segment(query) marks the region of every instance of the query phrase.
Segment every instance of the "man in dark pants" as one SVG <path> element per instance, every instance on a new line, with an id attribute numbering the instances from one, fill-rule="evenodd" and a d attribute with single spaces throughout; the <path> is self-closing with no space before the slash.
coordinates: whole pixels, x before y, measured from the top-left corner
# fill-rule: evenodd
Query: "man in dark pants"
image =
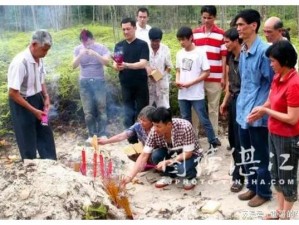
<path id="1" fill-rule="evenodd" d="M 244 159 L 242 163 L 244 165 L 248 182 L 247 186 L 248 191 L 237 196 L 240 200 L 247 201 L 250 207 L 257 207 L 263 204 L 267 201 L 271 199 L 272 195 L 271 187 L 271 180 L 269 168 L 269 156 L 267 123 L 268 117 L 264 116 L 252 123 L 248 123 L 248 117 L 252 109 L 256 106 L 262 105 L 267 100 L 274 73 L 270 66 L 270 60 L 265 56 L 265 52 L 268 47 L 268 45 L 262 41 L 258 34 L 259 26 L 260 28 L 261 17 L 258 11 L 251 9 L 245 9 L 237 14 L 234 20 L 239 34 L 239 37 L 243 39 L 243 43 L 239 61 L 239 66 L 241 82 L 241 86 L 236 107 L 237 114 L 236 118 L 239 125 L 239 133 L 242 157 Z"/>
<path id="2" fill-rule="evenodd" d="M 53 134 L 51 128 L 47 125 L 42 125 L 41 122 L 42 116 L 44 116 L 49 109 L 50 102 L 45 83 L 45 71 L 42 58 L 45 57 L 52 44 L 52 36 L 46 31 L 42 30 L 34 31 L 29 47 L 14 58 L 9 67 L 8 74 L 9 101 L 12 120 L 17 142 L 22 159 L 36 159 L 36 149 L 38 152 L 41 159 L 51 159 L 56 160 L 56 152 Z"/>
<path id="3" fill-rule="evenodd" d="M 239 136 L 239 126 L 236 120 L 236 105 L 238 94 L 239 96 L 241 81 L 240 82 L 239 65 L 239 58 L 241 50 L 242 39 L 239 38 L 238 32 L 236 28 L 231 28 L 224 33 L 224 41 L 228 52 L 227 61 L 227 75 L 228 81 L 226 82 L 225 95 L 222 103 L 220 107 L 220 112 L 222 115 L 225 114 L 226 110 L 228 111 L 228 133 L 230 146 L 233 150 L 232 154 L 234 161 L 234 169 L 232 175 L 232 179 L 233 183 L 230 189 L 233 192 L 238 192 L 242 190 L 244 183 L 244 176 L 240 175 L 240 170 L 244 172 L 244 166 L 236 164 L 241 163 L 241 153 L 240 155 L 241 148 L 238 136 Z"/>
<path id="4" fill-rule="evenodd" d="M 135 37 L 136 25 L 136 21 L 130 18 L 126 18 L 121 21 L 121 23 L 123 34 L 126 39 L 117 43 L 114 50 L 115 54 L 122 54 L 122 60 L 115 60 L 113 67 L 119 72 L 119 77 L 121 85 L 123 102 L 124 102 L 124 114 L 125 112 L 124 124 L 125 128 L 128 128 L 134 124 L 137 117 L 142 108 L 143 108 L 149 104 L 149 92 L 148 87 L 146 67 L 149 59 L 149 49 L 148 44 L 144 41 L 139 39 Z M 136 135 L 134 138 L 128 139 L 129 143 L 137 143 L 138 141 Z"/>

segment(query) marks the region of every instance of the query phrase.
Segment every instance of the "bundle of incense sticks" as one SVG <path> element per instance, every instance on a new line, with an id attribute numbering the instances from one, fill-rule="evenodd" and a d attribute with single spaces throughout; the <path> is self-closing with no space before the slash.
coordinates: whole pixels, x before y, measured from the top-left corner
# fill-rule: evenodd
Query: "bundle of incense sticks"
<path id="1" fill-rule="evenodd" d="M 127 219 L 133 219 L 133 215 L 131 210 L 129 201 L 126 193 L 125 186 L 123 185 L 121 185 L 121 180 L 117 179 L 114 179 L 110 177 L 104 180 L 104 186 L 106 190 L 112 201 L 117 207 L 122 208 L 124 209 Z"/>

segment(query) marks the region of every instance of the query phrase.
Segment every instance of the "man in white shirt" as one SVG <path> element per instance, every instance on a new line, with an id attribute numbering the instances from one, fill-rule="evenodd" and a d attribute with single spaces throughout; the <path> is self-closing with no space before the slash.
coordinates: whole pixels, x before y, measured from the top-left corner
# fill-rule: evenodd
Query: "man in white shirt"
<path id="1" fill-rule="evenodd" d="M 148 9 L 143 7 L 138 9 L 137 12 L 136 21 L 137 19 L 136 28 L 136 34 L 135 32 L 136 37 L 147 42 L 149 45 L 150 43 L 149 37 L 148 35 L 149 31 L 151 28 L 151 26 L 147 24 L 149 19 L 149 13 Z"/>
<path id="2" fill-rule="evenodd" d="M 47 112 L 49 109 L 50 101 L 45 82 L 45 71 L 42 58 L 46 56 L 52 45 L 52 38 L 49 32 L 43 30 L 39 30 L 34 32 L 29 46 L 23 51 L 14 57 L 9 67 L 7 76 L 8 78 L 8 89 L 10 110 L 16 139 L 22 160 L 27 159 L 33 159 L 37 158 L 36 150 L 38 152 L 41 159 L 57 159 L 53 133 L 49 125 L 41 124 L 42 117 L 47 116 Z"/>
<path id="3" fill-rule="evenodd" d="M 161 43 L 162 37 L 163 37 L 163 33 L 161 29 L 156 27 L 152 27 L 149 32 L 150 46 L 149 51 L 150 49 L 150 57 L 149 64 L 147 67 L 147 72 L 149 76 L 148 82 L 149 88 L 149 104 L 151 105 L 155 104 L 158 108 L 159 107 L 163 106 L 170 109 L 169 98 L 169 83 L 170 81 L 169 74 L 172 67 L 171 57 L 170 50 L 167 46 Z M 159 76 L 155 76 L 154 74 L 159 74 Z"/>

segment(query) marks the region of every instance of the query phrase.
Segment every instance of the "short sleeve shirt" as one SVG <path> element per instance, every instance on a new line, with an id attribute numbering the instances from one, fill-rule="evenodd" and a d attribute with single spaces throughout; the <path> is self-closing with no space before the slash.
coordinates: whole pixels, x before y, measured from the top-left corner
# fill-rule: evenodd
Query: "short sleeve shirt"
<path id="1" fill-rule="evenodd" d="M 105 79 L 104 74 L 104 69 L 103 65 L 96 57 L 88 55 L 84 55 L 80 60 L 80 79 L 88 78 L 101 79 L 101 80 Z M 109 56 L 110 54 L 108 48 L 103 45 L 96 43 L 92 45 L 91 44 L 90 48 L 102 56 Z M 74 51 L 74 56 L 78 56 L 78 53 L 79 55 L 81 49 L 86 47 L 84 47 L 81 43 L 81 45 L 77 46 Z"/>
<path id="2" fill-rule="evenodd" d="M 284 76 L 282 80 L 281 79 L 280 74 L 276 74 L 274 78 L 272 83 L 271 90 L 269 98 L 271 106 L 271 109 L 283 113 L 287 113 L 288 107 L 299 107 L 299 75 L 293 68 L 288 74 Z M 296 125 L 291 125 L 276 119 L 270 116 L 268 123 L 268 127 L 270 132 L 281 136 L 290 137 L 299 135 L 299 121 Z"/>
<path id="3" fill-rule="evenodd" d="M 42 58 L 41 60 L 40 58 L 38 63 L 35 61 L 28 47 L 27 49 L 17 55 L 12 61 L 9 67 L 7 76 L 8 78 L 8 88 L 11 88 L 15 90 L 18 90 L 23 97 L 29 97 L 34 95 L 42 91 L 42 85 L 45 80 L 45 74 L 46 74 Z"/>
<path id="4" fill-rule="evenodd" d="M 192 125 L 189 121 L 183 119 L 175 118 L 173 119 L 172 120 L 172 131 L 171 133 L 172 147 L 169 147 L 166 141 L 163 136 L 158 135 L 154 128 L 152 129 L 149 135 L 144 148 L 144 152 L 149 153 L 150 153 L 155 149 L 164 147 L 168 148 L 169 151 L 181 149 L 184 152 L 192 152 L 195 154 L 199 154 L 201 152 L 198 140 L 195 135 Z"/>
<path id="5" fill-rule="evenodd" d="M 128 136 L 128 137 L 132 137 L 135 133 L 137 136 L 139 141 L 140 141 L 144 146 L 148 136 L 146 132 L 143 128 L 139 122 L 134 123 L 131 127 L 126 130 L 126 132 Z"/>

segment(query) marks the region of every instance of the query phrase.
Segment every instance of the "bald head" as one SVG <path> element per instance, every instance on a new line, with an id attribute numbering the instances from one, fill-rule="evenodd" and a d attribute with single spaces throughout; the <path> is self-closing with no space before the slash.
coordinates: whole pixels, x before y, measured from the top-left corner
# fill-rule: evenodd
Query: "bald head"
<path id="1" fill-rule="evenodd" d="M 266 38 L 269 43 L 274 43 L 282 39 L 283 39 L 282 33 L 283 23 L 280 18 L 276 17 L 270 17 L 265 21 L 264 28 L 263 27 L 264 34 Z"/>

